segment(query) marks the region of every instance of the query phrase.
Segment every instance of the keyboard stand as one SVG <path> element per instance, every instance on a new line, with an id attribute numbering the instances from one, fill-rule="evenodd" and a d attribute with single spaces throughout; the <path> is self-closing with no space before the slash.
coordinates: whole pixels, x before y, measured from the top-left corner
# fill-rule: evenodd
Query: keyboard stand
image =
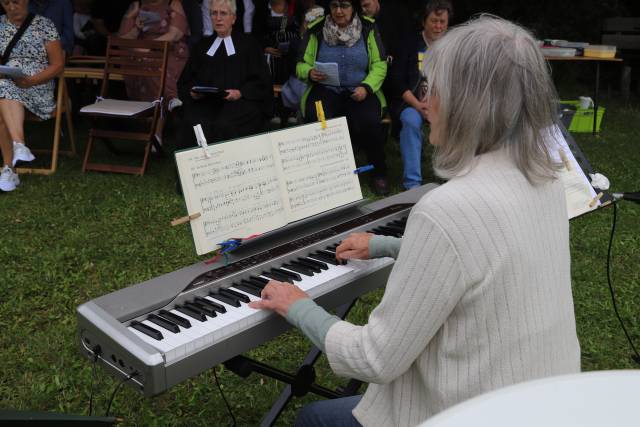
<path id="1" fill-rule="evenodd" d="M 224 362 L 225 367 L 242 378 L 246 378 L 253 372 L 258 373 L 288 384 L 263 420 L 259 426 L 264 427 L 272 427 L 293 397 L 301 397 L 310 392 L 328 399 L 351 396 L 357 393 L 363 382 L 356 380 L 351 380 L 346 387 L 340 387 L 336 391 L 325 388 L 315 383 L 316 376 L 314 366 L 321 354 L 319 349 L 312 347 L 295 374 L 291 374 L 241 355 Z M 357 300 L 357 298 L 337 309 L 336 314 L 340 319 L 345 319 Z"/>

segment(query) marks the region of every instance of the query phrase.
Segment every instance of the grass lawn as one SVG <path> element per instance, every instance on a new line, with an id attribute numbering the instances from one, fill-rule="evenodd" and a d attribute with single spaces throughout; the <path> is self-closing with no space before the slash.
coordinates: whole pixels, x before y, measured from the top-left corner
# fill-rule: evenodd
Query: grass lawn
<path id="1" fill-rule="evenodd" d="M 32 410 L 87 414 L 91 382 L 91 364 L 79 355 L 76 334 L 75 308 L 85 301 L 202 260 L 195 255 L 189 227 L 169 227 L 170 219 L 185 213 L 183 200 L 175 194 L 173 161 L 169 158 L 152 158 L 145 177 L 80 172 L 81 159 L 62 159 L 59 171 L 51 177 L 23 176 L 18 191 L 0 195 L 0 223 L 2 227 L 0 251 L 0 359 L 3 365 L 0 380 L 0 409 Z M 605 260 L 613 209 L 608 208 L 571 221 L 572 270 L 575 307 L 584 370 L 633 368 L 629 347 L 614 316 L 606 283 Z M 127 426 L 202 425 L 230 425 L 230 419 L 214 383 L 211 370 L 170 390 L 159 398 L 147 399 L 125 386 L 116 397 L 111 413 L 123 417 Z M 613 191 L 637 191 L 640 185 L 640 101 L 633 99 L 630 108 L 606 97 L 601 101 L 607 108 L 600 138 L 576 134 L 576 139 L 596 170 L 610 177 Z M 621 202 L 613 256 L 613 279 L 621 312 L 636 346 L 640 346 L 640 206 Z M 256 425 L 268 411 L 283 386 L 273 380 L 254 374 L 244 380 L 219 367 L 220 381 L 240 425 Z M 252 351 L 250 356 L 287 370 L 293 370 L 309 348 L 308 342 L 294 331 Z M 98 368 L 95 379 L 95 407 L 101 416 L 116 382 Z M 363 297 L 348 319 L 362 324 L 380 296 L 380 291 Z M 388 145 L 393 189 L 398 192 L 402 167 L 396 142 Z M 345 382 L 330 373 L 324 358 L 317 367 L 321 384 L 332 387 Z M 290 425 L 297 409 L 313 396 L 295 400 L 283 415 L 278 425 Z M 77 130 L 82 142 L 86 139 L 86 129 Z M 49 132 L 36 132 L 44 139 L 50 139 Z M 580 95 L 569 91 L 565 98 Z"/>

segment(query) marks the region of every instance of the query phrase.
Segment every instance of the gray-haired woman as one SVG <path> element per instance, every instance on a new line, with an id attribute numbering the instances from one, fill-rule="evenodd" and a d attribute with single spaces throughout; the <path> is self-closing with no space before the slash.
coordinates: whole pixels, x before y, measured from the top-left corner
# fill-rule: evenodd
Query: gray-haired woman
<path id="1" fill-rule="evenodd" d="M 554 167 L 546 147 L 547 129 L 554 124 L 555 95 L 546 64 L 532 36 L 518 25 L 486 16 L 455 28 L 432 46 L 425 74 L 430 83 L 428 105 L 431 125 L 430 142 L 435 145 L 434 170 L 449 181 L 424 196 L 413 208 L 402 240 L 360 233 L 348 237 L 337 249 L 337 259 L 393 256 L 397 259 L 380 302 L 363 327 L 332 317 L 295 286 L 270 281 L 262 293 L 263 300 L 252 305 L 277 311 L 304 332 L 326 355 L 336 374 L 369 382 L 365 395 L 314 403 L 302 409 L 296 425 L 412 426 L 463 400 L 504 386 L 541 377 L 580 371 L 580 351 L 576 333 L 570 281 L 569 231 L 563 186 L 554 176 Z"/>

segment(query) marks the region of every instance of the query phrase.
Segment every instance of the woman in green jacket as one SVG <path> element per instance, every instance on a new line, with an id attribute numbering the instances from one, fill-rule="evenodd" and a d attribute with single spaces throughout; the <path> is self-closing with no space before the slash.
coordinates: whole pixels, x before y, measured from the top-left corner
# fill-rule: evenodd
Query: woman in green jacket
<path id="1" fill-rule="evenodd" d="M 372 178 L 372 188 L 379 196 L 388 194 L 388 189 L 384 151 L 385 136 L 381 122 L 386 103 L 381 87 L 387 72 L 386 58 L 381 40 L 373 19 L 358 14 L 359 2 L 347 0 L 332 0 L 329 4 L 330 15 L 319 18 L 310 24 L 301 48 L 296 70 L 298 78 L 307 83 L 307 88 L 301 102 L 301 108 L 306 122 L 317 121 L 315 102 L 321 100 L 326 119 L 342 116 L 346 116 L 353 141 L 365 150 L 369 161 L 374 167 Z M 338 63 L 338 82 L 318 70 L 317 63 Z"/>

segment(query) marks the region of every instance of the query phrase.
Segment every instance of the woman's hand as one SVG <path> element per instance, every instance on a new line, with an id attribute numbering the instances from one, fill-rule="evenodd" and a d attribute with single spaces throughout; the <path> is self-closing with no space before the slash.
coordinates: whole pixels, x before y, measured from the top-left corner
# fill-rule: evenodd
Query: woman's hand
<path id="1" fill-rule="evenodd" d="M 228 101 L 236 101 L 240 99 L 242 95 L 240 91 L 236 89 L 230 89 L 226 90 L 227 94 L 228 94 L 224 99 Z"/>
<path id="2" fill-rule="evenodd" d="M 340 244 L 336 249 L 336 259 L 340 261 L 351 259 L 369 259 L 369 242 L 373 236 L 373 234 L 367 233 L 352 233 L 344 240 Z"/>
<path id="3" fill-rule="evenodd" d="M 425 120 L 426 121 L 427 120 L 428 108 L 428 104 L 425 102 L 421 101 L 416 104 L 416 109 L 421 115 L 424 121 Z"/>
<path id="4" fill-rule="evenodd" d="M 264 49 L 265 53 L 269 54 L 275 57 L 280 57 L 282 56 L 282 52 L 279 49 L 271 47 L 268 47 Z"/>
<path id="5" fill-rule="evenodd" d="M 351 98 L 357 102 L 361 102 L 366 98 L 368 94 L 366 89 L 361 86 L 357 86 L 354 90 L 351 95 Z"/>
<path id="6" fill-rule="evenodd" d="M 261 293 L 262 300 L 250 303 L 249 306 L 255 309 L 265 309 L 274 311 L 284 317 L 292 304 L 301 299 L 309 298 L 309 295 L 307 294 L 298 287 L 290 283 L 282 282 L 271 280 L 264 288 Z"/>
<path id="7" fill-rule="evenodd" d="M 309 73 L 309 79 L 315 82 L 320 82 L 326 80 L 327 76 L 327 75 L 314 69 L 311 69 Z"/>
<path id="8" fill-rule="evenodd" d="M 190 95 L 192 99 L 196 100 L 200 100 L 200 99 L 204 98 L 205 95 L 200 93 L 195 93 L 197 92 L 190 91 Z"/>
<path id="9" fill-rule="evenodd" d="M 26 76 L 26 77 L 15 79 L 14 81 L 17 86 L 24 89 L 29 88 L 35 85 L 35 80 L 34 82 L 33 76 Z"/>

